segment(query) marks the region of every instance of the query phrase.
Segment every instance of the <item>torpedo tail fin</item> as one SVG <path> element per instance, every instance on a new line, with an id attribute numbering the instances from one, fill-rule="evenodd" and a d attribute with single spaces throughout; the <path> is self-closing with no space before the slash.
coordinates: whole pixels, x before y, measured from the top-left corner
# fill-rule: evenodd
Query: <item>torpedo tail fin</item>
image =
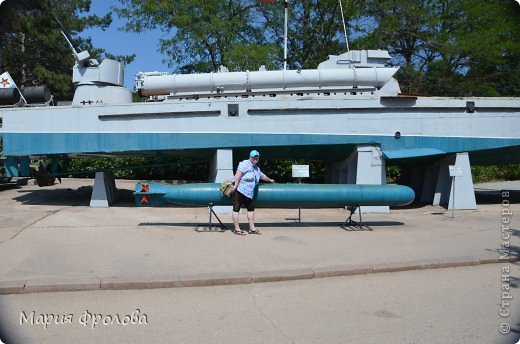
<path id="1" fill-rule="evenodd" d="M 167 194 L 164 192 L 154 192 L 150 190 L 150 184 L 146 183 L 137 183 L 136 186 L 136 191 L 134 192 L 135 200 L 136 205 L 141 206 L 155 206 L 163 204 L 167 202 L 164 197 Z"/>

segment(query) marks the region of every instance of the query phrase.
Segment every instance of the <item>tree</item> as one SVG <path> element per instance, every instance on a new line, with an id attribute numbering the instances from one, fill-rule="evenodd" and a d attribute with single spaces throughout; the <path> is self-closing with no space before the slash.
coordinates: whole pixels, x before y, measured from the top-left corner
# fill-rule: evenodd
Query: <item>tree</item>
<path id="1" fill-rule="evenodd" d="M 269 69 L 278 69 L 283 65 L 284 8 L 281 0 L 269 4 L 254 0 L 188 0 L 174 1 L 152 0 L 147 1 L 133 0 L 119 0 L 123 7 L 114 10 L 118 15 L 128 20 L 125 30 L 136 32 L 160 28 L 165 34 L 165 38 L 160 41 L 160 50 L 169 56 L 169 65 L 184 73 L 216 71 L 220 65 L 225 65 L 231 70 L 239 71 L 248 69 L 253 70 L 265 64 Z M 336 54 L 345 50 L 338 0 L 296 0 L 290 2 L 289 53 L 288 65 L 293 68 L 314 68 L 330 54 Z M 353 17 L 360 0 L 347 1 L 347 12 Z"/>
<path id="2" fill-rule="evenodd" d="M 326 59 L 328 55 L 337 55 L 347 50 L 343 31 L 343 27 L 339 4 L 338 0 L 294 0 L 289 2 L 288 49 L 288 66 L 293 69 L 300 68 L 316 68 L 318 64 Z M 260 7 L 260 11 L 265 19 L 265 33 L 267 38 L 276 46 L 282 47 L 284 35 L 284 13 L 280 4 L 284 2 L 279 0 L 276 4 Z M 359 0 L 350 0 L 342 1 L 345 12 L 346 20 L 354 21 L 359 17 L 363 2 Z M 351 25 L 347 25 L 351 35 L 355 27 Z M 278 60 L 283 61 L 281 53 Z"/>
<path id="3" fill-rule="evenodd" d="M 99 57 L 106 53 L 101 49 L 94 49 L 90 38 L 82 38 L 77 35 L 90 26 L 105 29 L 111 24 L 111 12 L 102 17 L 95 15 L 87 15 L 90 9 L 90 0 L 71 0 L 61 1 L 39 0 L 28 0 L 20 1 L 8 0 L 1 5 L 1 10 L 3 21 L 0 27 L 0 70 L 8 70 L 19 86 L 31 86 L 35 84 L 41 84 L 48 85 L 57 100 L 72 99 L 73 89 L 71 78 L 71 67 L 75 62 L 68 46 L 53 16 L 53 12 L 60 18 L 65 28 L 73 38 L 73 44 L 81 50 L 89 50 L 92 57 Z M 115 57 L 128 62 L 132 60 L 132 56 Z"/>
<path id="4" fill-rule="evenodd" d="M 170 1 L 152 0 L 143 2 L 138 0 L 119 0 L 124 7 L 114 10 L 118 15 L 128 20 L 124 30 L 138 32 L 158 28 L 165 32 L 165 37 L 159 43 L 161 51 L 170 57 L 169 63 L 170 67 L 175 65 L 183 73 L 216 71 L 222 64 L 233 70 L 257 69 L 261 64 L 271 66 L 278 49 L 264 40 L 262 25 L 258 20 L 257 11 L 257 5 L 255 0 L 190 0 Z"/>
<path id="5" fill-rule="evenodd" d="M 372 25 L 365 28 L 365 35 L 357 43 L 368 48 L 387 48 L 395 57 L 395 63 L 403 67 L 398 76 L 404 92 L 454 96 L 475 95 L 485 96 L 508 95 L 519 95 L 520 87 L 518 79 L 510 77 L 519 71 L 519 59 L 520 45 L 518 33 L 520 28 L 520 8 L 514 1 L 442 0 L 415 1 L 409 0 L 397 0 L 385 2 L 366 0 L 366 16 L 372 20 Z"/>

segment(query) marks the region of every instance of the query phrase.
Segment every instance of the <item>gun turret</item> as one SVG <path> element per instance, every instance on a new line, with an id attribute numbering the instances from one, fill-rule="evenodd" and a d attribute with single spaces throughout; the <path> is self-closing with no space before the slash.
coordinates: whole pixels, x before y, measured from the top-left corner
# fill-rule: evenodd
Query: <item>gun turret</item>
<path id="1" fill-rule="evenodd" d="M 70 47 L 76 62 L 73 68 L 73 84 L 77 87 L 73 99 L 73 105 L 78 105 L 87 106 L 92 105 L 111 104 L 132 103 L 131 92 L 124 87 L 124 66 L 121 62 L 109 59 L 105 59 L 100 63 L 95 59 L 91 58 L 89 52 L 85 50 L 80 52 L 73 44 L 70 36 L 66 31 L 63 25 L 55 13 L 53 13 L 54 18 L 58 25 L 62 34 Z"/>

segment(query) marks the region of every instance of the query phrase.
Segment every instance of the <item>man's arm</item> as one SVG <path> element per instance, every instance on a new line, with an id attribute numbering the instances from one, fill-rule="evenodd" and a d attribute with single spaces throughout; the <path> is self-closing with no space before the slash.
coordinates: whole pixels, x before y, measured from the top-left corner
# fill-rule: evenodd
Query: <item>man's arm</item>
<path id="1" fill-rule="evenodd" d="M 237 190 L 240 180 L 243 174 L 243 172 L 239 170 L 238 169 L 235 175 L 235 181 L 234 185 L 233 192 Z"/>
<path id="2" fill-rule="evenodd" d="M 262 174 L 261 179 L 263 181 L 269 182 L 271 183 L 275 183 L 275 180 L 270 178 L 264 174 Z"/>

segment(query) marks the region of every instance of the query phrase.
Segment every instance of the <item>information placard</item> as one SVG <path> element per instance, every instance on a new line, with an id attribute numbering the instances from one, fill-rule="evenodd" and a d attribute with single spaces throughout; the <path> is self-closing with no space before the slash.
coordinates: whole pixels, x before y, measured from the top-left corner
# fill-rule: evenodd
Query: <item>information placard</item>
<path id="1" fill-rule="evenodd" d="M 310 176 L 309 171 L 309 165 L 292 165 L 292 177 L 295 178 L 307 178 Z"/>
<path id="2" fill-rule="evenodd" d="M 450 177 L 462 177 L 463 175 L 462 171 L 462 167 L 457 166 L 453 165 L 449 165 L 449 169 Z"/>

